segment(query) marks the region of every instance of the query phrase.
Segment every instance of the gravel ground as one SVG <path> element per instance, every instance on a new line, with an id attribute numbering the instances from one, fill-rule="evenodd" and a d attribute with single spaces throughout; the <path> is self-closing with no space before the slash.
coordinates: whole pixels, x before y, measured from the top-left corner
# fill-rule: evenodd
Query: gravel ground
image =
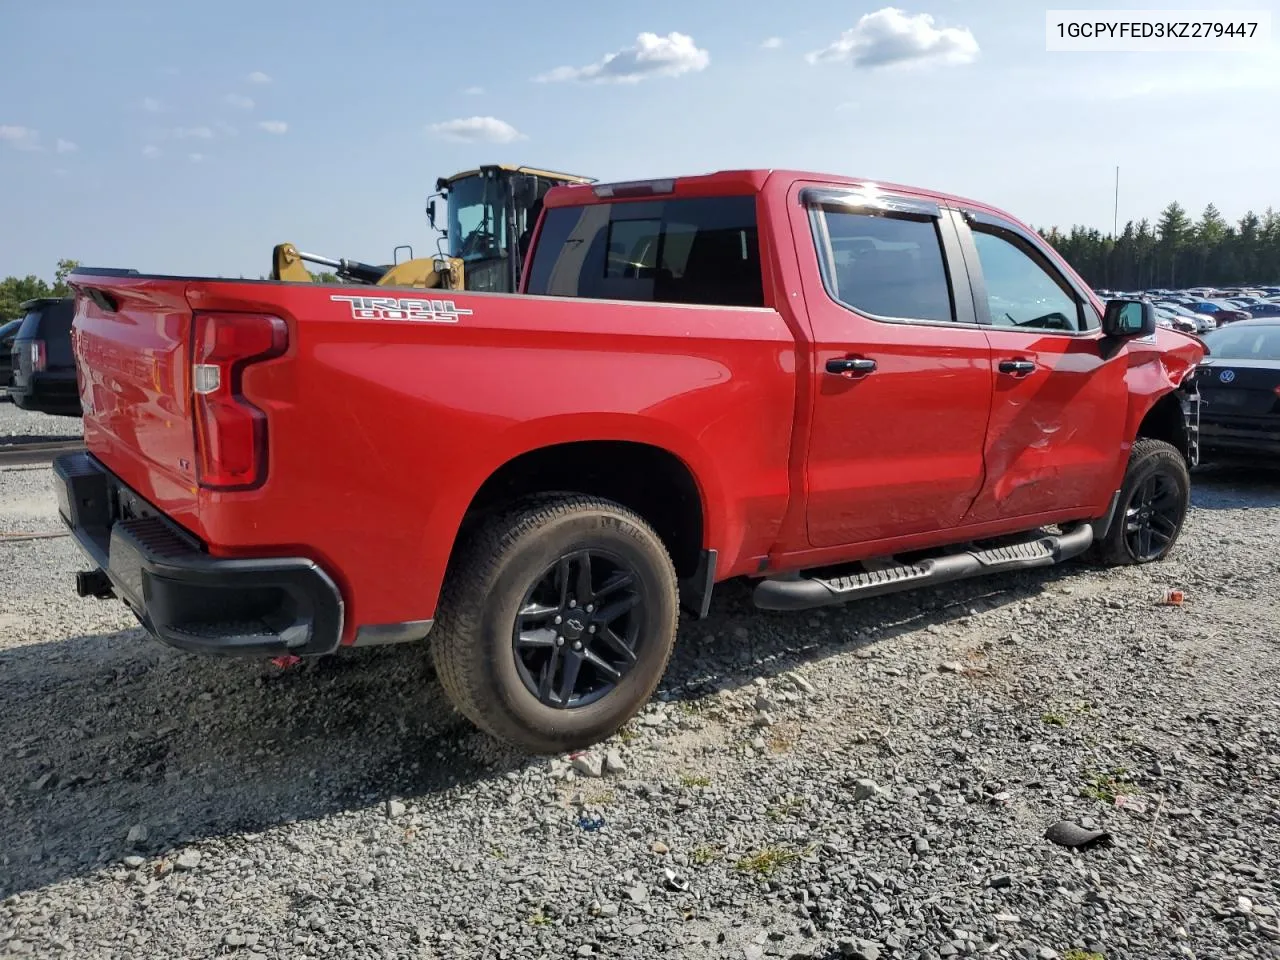
<path id="1" fill-rule="evenodd" d="M 4 391 L 0 389 L 0 446 L 26 441 L 43 441 L 80 438 L 83 434 L 83 425 L 81 419 L 72 417 L 50 416 L 24 410 L 16 406 Z"/>
<path id="2" fill-rule="evenodd" d="M 0 637 L 0 954 L 49 957 L 342 958 L 795 957 L 1280 957 L 1280 713 L 1277 709 L 1280 473 L 1210 470 L 1196 475 L 1195 508 L 1174 558 L 1143 570 L 1101 571 L 1077 565 L 874 600 L 820 614 L 776 615 L 753 611 L 745 586 L 722 588 L 709 621 L 687 623 L 662 696 L 615 741 L 576 760 L 515 757 L 460 723 L 445 705 L 420 648 L 359 651 L 283 671 L 267 664 L 188 657 L 146 639 L 119 604 L 76 599 L 69 582 L 80 561 L 67 538 L 0 541 L 0 573 L 6 586 Z M 0 470 L 0 532 L 58 532 L 46 467 Z M 1074 852 L 1047 842 L 1045 827 L 1063 818 L 1108 830 L 1111 842 Z M 1181 607 L 1163 604 L 1167 588 L 1186 591 Z"/>

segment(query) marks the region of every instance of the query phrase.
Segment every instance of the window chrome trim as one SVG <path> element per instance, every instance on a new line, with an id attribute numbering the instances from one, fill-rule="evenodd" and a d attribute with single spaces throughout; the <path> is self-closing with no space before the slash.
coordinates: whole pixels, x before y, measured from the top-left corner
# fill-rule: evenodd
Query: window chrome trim
<path id="1" fill-rule="evenodd" d="M 871 186 L 859 188 L 806 187 L 800 191 L 800 202 L 806 206 L 834 206 L 872 215 L 884 215 L 903 214 L 937 219 L 941 217 L 941 208 L 936 202 L 894 193 L 884 193 Z"/>

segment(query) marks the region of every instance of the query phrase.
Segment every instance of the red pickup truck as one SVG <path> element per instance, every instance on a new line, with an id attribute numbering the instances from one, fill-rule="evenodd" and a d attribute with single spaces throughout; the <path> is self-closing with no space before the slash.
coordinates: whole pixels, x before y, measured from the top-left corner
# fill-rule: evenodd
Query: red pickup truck
<path id="1" fill-rule="evenodd" d="M 560 187 L 547 194 L 517 295 L 77 272 L 74 335 L 87 449 L 54 465 L 61 513 L 95 567 L 77 579 L 80 595 L 121 597 L 157 639 L 188 651 L 241 655 L 328 654 L 341 646 L 426 641 L 447 695 L 479 728 L 539 753 L 581 747 L 611 736 L 652 694 L 668 664 L 681 608 L 705 617 L 714 583 L 749 576 L 760 608 L 791 611 L 999 571 L 1044 566 L 1089 553 L 1108 565 L 1161 560 L 1183 525 L 1196 449 L 1197 399 L 1188 377 L 1205 352 L 1198 339 L 1156 326 L 1150 303 L 1100 300 L 1036 233 L 992 206 L 918 189 L 808 173 L 750 170 L 654 181 Z"/>

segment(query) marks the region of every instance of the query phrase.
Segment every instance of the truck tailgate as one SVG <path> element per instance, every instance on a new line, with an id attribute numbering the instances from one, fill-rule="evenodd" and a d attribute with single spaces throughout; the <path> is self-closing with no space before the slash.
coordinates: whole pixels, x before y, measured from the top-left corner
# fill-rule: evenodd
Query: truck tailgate
<path id="1" fill-rule="evenodd" d="M 78 295 L 73 331 L 73 346 L 79 373 L 86 448 L 128 485 L 180 524 L 190 526 L 197 507 L 197 482 L 189 368 L 192 316 L 182 280 L 104 277 L 99 285 L 88 275 L 72 281 Z"/>

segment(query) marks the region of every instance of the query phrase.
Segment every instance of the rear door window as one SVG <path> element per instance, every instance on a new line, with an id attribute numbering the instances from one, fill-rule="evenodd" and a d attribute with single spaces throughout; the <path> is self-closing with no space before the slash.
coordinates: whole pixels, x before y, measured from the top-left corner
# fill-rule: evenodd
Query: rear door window
<path id="1" fill-rule="evenodd" d="M 821 211 L 821 241 L 826 248 L 825 278 L 831 298 L 861 313 L 877 318 L 950 322 L 956 320 L 948 274 L 936 219 L 932 217 L 889 216 L 854 213 L 828 207 Z"/>
<path id="2" fill-rule="evenodd" d="M 755 195 L 638 201 L 548 209 L 530 267 L 528 294 L 583 298 L 751 307 L 764 306 Z"/>

